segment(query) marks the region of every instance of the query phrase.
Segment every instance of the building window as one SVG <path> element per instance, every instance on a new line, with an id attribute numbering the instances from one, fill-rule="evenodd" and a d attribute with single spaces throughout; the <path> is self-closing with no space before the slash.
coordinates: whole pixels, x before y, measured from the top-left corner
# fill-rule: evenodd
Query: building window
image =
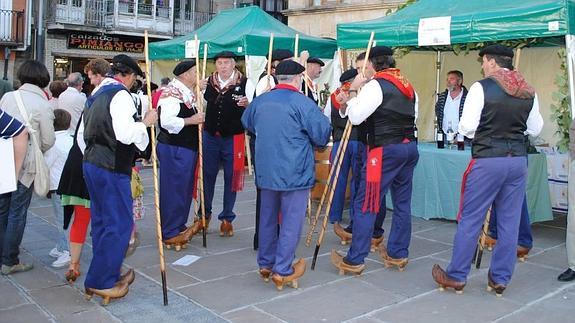
<path id="1" fill-rule="evenodd" d="M 133 14 L 134 12 L 135 0 L 119 0 L 119 13 L 128 14 Z M 111 4 L 108 5 L 113 7 L 113 3 Z"/>

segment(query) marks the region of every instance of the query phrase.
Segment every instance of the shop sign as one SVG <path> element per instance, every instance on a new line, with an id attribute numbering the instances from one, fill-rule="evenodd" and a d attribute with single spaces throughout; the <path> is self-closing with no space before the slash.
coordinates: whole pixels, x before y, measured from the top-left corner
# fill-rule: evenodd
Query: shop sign
<path id="1" fill-rule="evenodd" d="M 67 47 L 70 49 L 83 49 L 88 50 L 111 51 L 120 52 L 143 53 L 145 44 L 144 45 L 144 40 L 136 37 L 130 37 L 114 35 L 100 34 L 94 34 L 75 32 L 69 34 L 68 37 Z"/>

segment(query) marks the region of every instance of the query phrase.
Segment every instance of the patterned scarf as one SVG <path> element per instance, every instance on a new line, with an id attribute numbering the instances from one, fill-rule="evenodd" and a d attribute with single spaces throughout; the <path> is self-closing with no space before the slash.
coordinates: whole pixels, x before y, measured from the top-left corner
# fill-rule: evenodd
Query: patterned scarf
<path id="1" fill-rule="evenodd" d="M 514 71 L 507 69 L 501 69 L 496 72 L 488 77 L 493 80 L 508 94 L 514 97 L 521 99 L 533 99 L 535 96 L 535 91 L 533 87 L 527 83 L 522 75 L 518 71 Z"/>
<path id="2" fill-rule="evenodd" d="M 209 78 L 209 81 L 213 88 L 221 95 L 225 94 L 228 91 L 236 86 L 240 84 L 243 77 L 243 75 L 239 70 L 235 69 L 233 73 L 233 78 L 224 88 L 220 88 L 219 80 L 219 76 L 218 72 L 215 72 L 211 75 L 213 76 Z"/>

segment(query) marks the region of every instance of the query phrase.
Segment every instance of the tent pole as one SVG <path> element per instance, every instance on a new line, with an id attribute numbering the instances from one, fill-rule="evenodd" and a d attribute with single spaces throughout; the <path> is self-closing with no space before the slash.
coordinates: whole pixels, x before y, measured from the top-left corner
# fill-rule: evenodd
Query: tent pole
<path id="1" fill-rule="evenodd" d="M 570 94 L 571 114 L 572 118 L 575 118 L 575 80 L 574 71 L 575 49 L 575 35 L 566 35 L 565 38 L 566 42 L 567 56 L 566 54 L 568 65 L 569 89 Z"/>
<path id="2" fill-rule="evenodd" d="M 437 51 L 436 71 L 436 83 L 435 100 L 434 102 L 438 101 L 437 100 L 437 97 L 440 90 L 441 66 L 441 51 Z"/>

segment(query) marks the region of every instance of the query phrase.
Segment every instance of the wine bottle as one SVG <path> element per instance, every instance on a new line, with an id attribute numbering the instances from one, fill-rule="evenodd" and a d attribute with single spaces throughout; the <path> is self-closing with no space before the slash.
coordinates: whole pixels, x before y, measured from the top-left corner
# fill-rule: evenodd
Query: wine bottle
<path id="1" fill-rule="evenodd" d="M 447 145 L 448 143 L 448 148 L 451 149 L 453 145 L 455 134 L 452 128 L 452 123 L 453 122 L 449 121 L 446 135 Z"/>
<path id="2" fill-rule="evenodd" d="M 444 147 L 444 135 L 441 129 L 437 127 L 437 124 L 435 128 L 436 132 L 436 136 L 437 148 L 439 149 L 443 149 Z"/>
<path id="3" fill-rule="evenodd" d="M 457 149 L 460 150 L 464 150 L 464 136 L 462 134 L 458 133 L 457 136 Z"/>

